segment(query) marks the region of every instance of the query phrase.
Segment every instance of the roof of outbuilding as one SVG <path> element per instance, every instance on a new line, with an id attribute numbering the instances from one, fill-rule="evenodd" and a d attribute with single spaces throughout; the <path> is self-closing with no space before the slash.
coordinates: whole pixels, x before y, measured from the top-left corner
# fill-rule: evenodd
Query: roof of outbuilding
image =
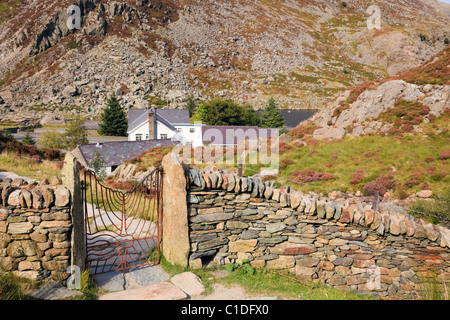
<path id="1" fill-rule="evenodd" d="M 96 152 L 99 151 L 106 167 L 120 165 L 126 161 L 138 156 L 144 152 L 156 147 L 169 146 L 175 145 L 178 143 L 168 139 L 163 139 L 161 140 L 154 140 L 132 141 L 108 142 L 97 144 L 96 143 L 77 146 L 79 149 L 87 165 L 91 167 L 91 162 Z"/>
<path id="2" fill-rule="evenodd" d="M 247 139 L 258 139 L 260 134 L 258 126 L 202 126 L 202 138 L 204 143 L 209 143 L 221 145 L 236 145 L 243 141 Z"/>

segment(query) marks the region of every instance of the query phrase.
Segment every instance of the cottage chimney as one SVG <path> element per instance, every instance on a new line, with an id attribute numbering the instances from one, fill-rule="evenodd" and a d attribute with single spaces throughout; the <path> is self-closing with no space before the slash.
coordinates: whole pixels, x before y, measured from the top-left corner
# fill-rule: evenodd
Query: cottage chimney
<path id="1" fill-rule="evenodd" d="M 149 131 L 149 139 L 151 140 L 155 139 L 155 132 L 156 134 L 155 125 L 155 113 L 153 109 L 149 109 L 148 115 Z"/>

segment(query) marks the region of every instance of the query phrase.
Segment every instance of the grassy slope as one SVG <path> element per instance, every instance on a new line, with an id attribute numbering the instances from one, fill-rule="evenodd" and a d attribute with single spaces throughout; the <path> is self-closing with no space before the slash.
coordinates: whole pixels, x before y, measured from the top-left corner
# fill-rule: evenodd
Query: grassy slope
<path id="1" fill-rule="evenodd" d="M 60 175 L 63 164 L 64 154 L 59 150 L 47 148 L 40 148 L 35 146 L 22 144 L 21 142 L 4 137 L 0 134 L 0 172 L 13 172 L 21 176 L 26 176 L 39 181 L 45 179 L 49 179 L 51 176 Z"/>
<path id="2" fill-rule="evenodd" d="M 321 187 L 349 191 L 356 191 L 365 183 L 389 171 L 388 167 L 395 167 L 394 176 L 402 185 L 409 180 L 419 180 L 421 185 L 405 186 L 409 193 L 420 190 L 424 182 L 428 183 L 431 190 L 438 192 L 444 191 L 450 181 L 448 160 L 439 159 L 438 155 L 442 152 L 449 149 L 450 141 L 448 132 L 450 124 L 450 109 L 439 118 L 424 116 L 411 109 L 421 104 L 407 102 L 399 103 L 396 109 L 380 116 L 380 120 L 393 123 L 394 127 L 405 123 L 409 125 L 421 123 L 418 130 L 398 130 L 387 136 L 373 135 L 356 138 L 352 137 L 346 137 L 341 141 L 315 141 L 311 139 L 311 135 L 314 130 L 314 124 L 307 121 L 302 123 L 289 133 L 292 137 L 301 139 L 309 144 L 305 147 L 296 147 L 291 143 L 291 149 L 281 154 L 281 159 L 291 159 L 295 161 L 281 171 L 283 177 L 289 177 L 295 170 L 312 169 L 322 172 L 329 172 L 335 175 L 337 179 L 321 183 Z M 422 66 L 401 73 L 394 79 L 402 79 L 407 82 L 422 85 L 427 84 L 448 85 L 450 77 L 450 45 L 437 55 L 432 57 Z M 381 79 L 364 83 L 351 89 L 351 94 L 348 103 L 337 108 L 335 112 L 342 108 L 348 108 L 364 90 L 370 90 L 390 79 Z M 365 177 L 360 184 L 350 185 L 350 175 L 358 169 L 365 170 Z M 406 109 L 401 118 L 395 115 L 401 108 Z M 416 116 L 421 117 L 417 123 L 412 122 Z M 430 119 L 430 123 L 425 123 L 425 117 Z"/>
<path id="3" fill-rule="evenodd" d="M 390 190 L 394 196 L 401 199 L 423 189 L 431 189 L 436 196 L 447 200 L 439 203 L 432 211 L 442 213 L 449 219 L 448 199 L 450 180 L 450 160 L 441 154 L 446 153 L 450 154 L 450 108 L 438 118 L 417 114 L 417 106 L 428 108 L 417 102 L 405 102 L 399 104 L 389 112 L 380 116 L 380 120 L 392 123 L 396 129 L 389 135 L 371 135 L 359 137 L 346 136 L 343 140 L 333 141 L 316 141 L 311 138 L 315 125 L 307 120 L 289 133 L 293 138 L 308 142 L 304 147 L 294 142 L 280 146 L 283 150 L 280 154 L 281 171 L 279 180 L 282 184 L 290 185 L 295 189 L 327 194 L 327 190 L 337 190 L 345 192 L 354 192 L 362 189 L 367 182 L 372 181 L 381 175 L 392 174 L 396 182 L 395 187 Z M 448 85 L 450 77 L 450 45 L 439 54 L 431 58 L 420 67 L 405 72 L 394 78 L 420 85 L 430 84 L 437 85 Z M 324 181 L 313 181 L 304 186 L 285 179 L 296 177 L 295 173 L 306 169 L 333 174 L 335 179 Z M 365 90 L 369 90 L 389 79 L 382 79 L 375 81 L 367 82 L 350 89 L 352 94 L 347 104 L 338 107 L 334 112 L 338 112 L 343 108 L 349 108 L 351 103 Z M 350 183 L 357 170 L 363 170 L 362 179 L 357 183 Z M 414 208 L 423 211 L 430 208 L 428 204 L 422 203 Z M 404 108 L 404 116 L 398 117 L 400 108 Z M 413 124 L 419 124 L 418 129 L 412 130 Z M 418 123 L 413 123 L 416 116 L 420 117 Z M 425 118 L 431 119 L 428 123 Z M 407 131 L 405 125 L 409 127 Z"/>
<path id="4" fill-rule="evenodd" d="M 346 137 L 342 140 L 330 142 L 326 141 L 317 141 L 309 140 L 308 146 L 300 146 L 295 144 L 295 140 L 286 147 L 290 149 L 280 154 L 280 161 L 283 167 L 283 161 L 288 162 L 285 168 L 281 169 L 280 175 L 284 178 L 289 178 L 295 171 L 311 169 L 317 172 L 327 172 L 332 174 L 337 178 L 333 180 L 312 182 L 307 186 L 301 186 L 301 191 L 308 191 L 321 192 L 323 188 L 330 190 L 339 190 L 345 192 L 354 192 L 362 189 L 363 185 L 381 175 L 391 172 L 401 185 L 411 179 L 411 174 L 421 172 L 419 176 L 420 185 L 405 186 L 407 193 L 419 192 L 423 183 L 428 183 L 430 189 L 436 192 L 442 192 L 450 183 L 449 161 L 439 159 L 439 153 L 449 149 L 450 136 L 447 130 L 437 134 L 434 126 L 444 128 L 449 126 L 450 118 L 448 114 L 437 119 L 434 123 L 422 124 L 423 132 L 399 135 L 387 136 L 372 135 L 360 137 Z M 364 170 L 364 178 L 359 184 L 350 184 L 350 175 L 359 169 Z M 283 184 L 296 185 L 289 181 Z M 289 163 L 289 158 L 294 163 Z"/>

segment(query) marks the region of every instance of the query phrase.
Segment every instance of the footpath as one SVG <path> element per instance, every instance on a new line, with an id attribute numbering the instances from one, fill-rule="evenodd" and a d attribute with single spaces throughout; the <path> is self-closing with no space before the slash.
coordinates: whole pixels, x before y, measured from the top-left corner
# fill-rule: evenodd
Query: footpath
<path id="1" fill-rule="evenodd" d="M 213 285 L 213 292 L 207 295 L 203 294 L 205 289 L 200 278 L 191 272 L 184 272 L 171 277 L 162 269 L 160 265 L 155 265 L 131 269 L 124 272 L 119 271 L 95 275 L 93 277 L 94 282 L 97 287 L 108 293 L 99 296 L 97 300 L 246 300 L 250 299 L 255 300 L 274 300 L 278 297 L 255 296 L 247 294 L 244 289 L 238 286 L 228 287 L 218 284 Z M 75 290 L 71 290 L 55 282 L 51 282 L 35 290 L 30 293 L 33 297 L 46 300 L 54 300 L 69 299 L 83 294 Z M 227 272 L 226 270 L 215 272 L 214 276 L 219 277 L 225 276 Z"/>

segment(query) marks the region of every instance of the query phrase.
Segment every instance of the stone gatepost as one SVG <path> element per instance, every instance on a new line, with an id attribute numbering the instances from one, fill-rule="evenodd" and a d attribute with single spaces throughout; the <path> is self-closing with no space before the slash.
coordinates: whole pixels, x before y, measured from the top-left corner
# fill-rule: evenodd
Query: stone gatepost
<path id="1" fill-rule="evenodd" d="M 62 181 L 64 186 L 69 190 L 71 195 L 70 208 L 73 228 L 72 226 L 71 248 L 72 247 L 71 265 L 77 266 L 82 270 L 84 270 L 86 266 L 86 237 L 84 215 L 82 196 L 81 184 L 77 158 L 75 158 L 70 152 L 66 154 L 64 166 L 62 172 L 63 176 Z"/>
<path id="2" fill-rule="evenodd" d="M 186 180 L 183 167 L 178 159 L 175 155 L 169 154 L 164 157 L 162 162 L 163 172 L 163 206 L 162 229 L 162 240 L 161 247 L 163 255 L 168 262 L 185 267 L 188 267 L 188 258 L 190 250 L 188 223 Z"/>

